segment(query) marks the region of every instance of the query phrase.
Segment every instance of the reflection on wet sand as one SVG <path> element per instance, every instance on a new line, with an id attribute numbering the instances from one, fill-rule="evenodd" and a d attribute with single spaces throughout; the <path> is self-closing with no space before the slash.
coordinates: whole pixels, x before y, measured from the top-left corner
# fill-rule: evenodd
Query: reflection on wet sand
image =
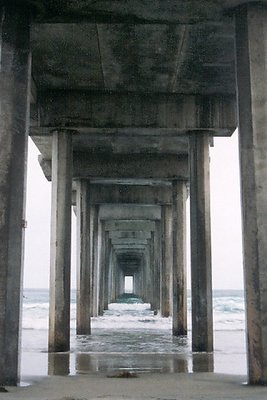
<path id="1" fill-rule="evenodd" d="M 66 376 L 70 374 L 70 354 L 68 353 L 48 353 L 48 375 L 55 375 Z"/>
<path id="2" fill-rule="evenodd" d="M 141 373 L 150 372 L 148 373 L 159 372 L 165 373 L 170 372 L 188 372 L 188 362 L 186 359 L 170 354 L 130 354 L 125 353 L 109 354 L 105 353 L 99 354 L 89 354 L 81 353 L 76 355 L 76 369 L 77 373 L 98 372 L 127 370 Z"/>
<path id="3" fill-rule="evenodd" d="M 192 358 L 193 363 L 192 368 L 193 372 L 214 372 L 214 354 L 212 353 L 206 353 L 202 352 L 204 353 L 193 353 Z"/>
<path id="4" fill-rule="evenodd" d="M 48 375 L 64 375 L 74 374 L 85 374 L 93 372 L 107 372 L 130 371 L 141 373 L 178 373 L 201 372 L 213 372 L 214 368 L 214 361 L 212 353 L 177 354 L 141 353 L 76 353 L 72 360 L 69 353 L 50 353 L 48 359 Z M 74 365 L 70 365 L 73 361 Z"/>

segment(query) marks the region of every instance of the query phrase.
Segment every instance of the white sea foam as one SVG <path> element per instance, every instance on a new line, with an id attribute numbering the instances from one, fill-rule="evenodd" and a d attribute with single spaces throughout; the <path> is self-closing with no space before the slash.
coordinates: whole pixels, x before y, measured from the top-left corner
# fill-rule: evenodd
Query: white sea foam
<path id="1" fill-rule="evenodd" d="M 150 304 L 142 303 L 134 304 L 114 303 L 109 305 L 109 308 L 102 317 L 92 318 L 92 329 L 123 329 L 128 330 L 132 329 L 139 330 L 159 330 L 166 331 L 171 329 L 171 318 L 162 318 L 158 315 L 155 315 L 150 309 Z M 217 295 L 214 292 L 213 304 L 214 326 L 215 330 L 243 330 L 245 322 L 244 301 L 241 291 L 234 294 L 220 291 Z M 48 316 L 49 310 L 48 291 L 26 290 L 23 306 L 23 319 L 22 323 L 23 329 L 44 330 L 48 330 Z M 76 309 L 75 298 L 75 294 L 73 291 L 71 306 L 71 329 L 75 329 Z M 191 329 L 191 299 L 188 297 L 188 321 L 189 329 Z"/>
<path id="2" fill-rule="evenodd" d="M 109 304 L 109 309 L 105 311 L 104 316 L 92 319 L 92 327 L 98 329 L 102 329 L 106 328 L 114 330 L 157 330 L 165 330 L 171 328 L 171 318 L 163 318 L 158 315 L 154 315 L 154 313 L 150 308 L 150 304 L 142 303 L 136 304 L 114 303 Z"/>

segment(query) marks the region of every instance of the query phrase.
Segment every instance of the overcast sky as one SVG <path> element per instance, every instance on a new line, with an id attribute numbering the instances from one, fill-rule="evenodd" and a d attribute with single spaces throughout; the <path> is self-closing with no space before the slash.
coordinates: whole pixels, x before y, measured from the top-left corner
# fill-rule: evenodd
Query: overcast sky
<path id="1" fill-rule="evenodd" d="M 214 147 L 210 149 L 211 163 L 211 204 L 213 279 L 213 288 L 218 289 L 238 289 L 243 288 L 242 255 L 241 221 L 240 212 L 240 194 L 238 156 L 238 138 L 237 132 L 230 138 L 215 138 Z M 26 231 L 25 255 L 24 288 L 49 288 L 49 272 L 50 210 L 51 184 L 45 179 L 38 162 L 38 151 L 30 138 L 29 145 L 27 200 L 26 218 L 28 223 Z M 75 287 L 75 260 L 76 256 L 74 248 L 72 256 L 73 271 L 72 276 L 72 286 Z M 75 242 L 75 216 L 73 216 L 73 242 Z"/>

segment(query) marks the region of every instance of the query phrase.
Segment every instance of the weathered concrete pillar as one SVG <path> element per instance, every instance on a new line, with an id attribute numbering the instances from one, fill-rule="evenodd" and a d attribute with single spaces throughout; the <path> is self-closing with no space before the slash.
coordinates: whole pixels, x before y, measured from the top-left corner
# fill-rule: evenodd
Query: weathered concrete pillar
<path id="1" fill-rule="evenodd" d="M 141 263 L 142 279 L 141 277 L 142 285 L 142 297 L 145 303 L 148 303 L 149 301 L 147 297 L 147 278 L 146 263 L 145 254 L 142 254 Z"/>
<path id="2" fill-rule="evenodd" d="M 103 226 L 103 225 L 99 219 L 98 217 L 98 230 L 97 249 L 97 262 L 96 269 L 97 267 L 96 286 L 96 307 L 97 307 L 96 311 L 96 315 L 98 316 L 100 311 L 100 295 L 101 277 L 102 259 L 102 255 L 101 257 L 102 251 L 102 236 L 104 231 Z M 99 214 L 98 212 L 98 216 L 99 218 Z"/>
<path id="3" fill-rule="evenodd" d="M 247 323 L 248 362 L 249 384 L 267 384 L 267 251 L 267 115 L 267 73 L 266 66 L 267 50 L 266 46 L 267 38 L 267 9 L 265 4 L 248 4 L 238 9 L 236 15 L 236 46 L 239 128 L 240 163 L 241 173 L 241 186 L 243 229 L 244 266 L 246 301 Z"/>
<path id="4" fill-rule="evenodd" d="M 111 283 L 110 281 L 111 287 L 110 300 L 112 303 L 116 301 L 116 258 L 115 253 L 113 248 L 111 248 Z"/>
<path id="5" fill-rule="evenodd" d="M 162 263 L 161 286 L 161 313 L 163 317 L 169 317 L 171 313 L 170 294 L 171 296 L 171 284 L 172 262 L 172 246 L 173 248 L 172 239 L 172 206 L 162 206 Z"/>
<path id="6" fill-rule="evenodd" d="M 99 280 L 98 287 L 99 285 L 98 294 L 98 313 L 99 315 L 103 315 L 104 307 L 104 292 L 105 272 L 105 260 L 106 254 L 105 256 L 106 251 L 105 244 L 105 239 L 106 233 L 104 229 L 103 228 L 103 222 L 101 222 L 100 225 L 100 242 L 99 240 L 100 245 L 99 276 Z"/>
<path id="7" fill-rule="evenodd" d="M 149 255 L 147 247 L 143 253 L 142 260 L 143 272 L 144 270 L 143 279 L 143 285 L 145 302 L 148 303 L 152 302 L 151 301 L 150 291 L 151 287 L 151 283 L 150 278 L 151 280 L 150 271 L 148 265 L 149 260 L 148 259 Z M 148 245 L 149 247 L 149 243 L 151 239 L 149 239 L 148 241 Z"/>
<path id="8" fill-rule="evenodd" d="M 119 295 L 122 295 L 124 292 L 124 274 L 121 268 L 118 268 L 118 272 L 119 288 Z"/>
<path id="9" fill-rule="evenodd" d="M 191 282 L 192 304 L 192 345 L 193 351 L 213 351 L 213 329 L 212 306 L 211 246 L 210 209 L 210 190 L 209 167 L 209 138 L 208 134 L 199 132 L 190 134 L 190 215 L 191 237 Z"/>
<path id="10" fill-rule="evenodd" d="M 109 256 L 109 261 L 108 259 L 109 264 L 108 277 L 109 277 L 108 282 L 108 304 L 112 302 L 113 292 L 113 247 L 110 239 Z"/>
<path id="11" fill-rule="evenodd" d="M 140 263 L 138 271 L 135 272 L 134 277 L 134 292 L 138 297 L 142 297 L 141 284 L 141 263 Z"/>
<path id="12" fill-rule="evenodd" d="M 187 194 L 186 183 L 183 181 L 173 181 L 173 200 L 172 219 L 173 241 L 173 291 L 172 289 L 173 297 L 173 335 L 178 336 L 187 334 L 187 291 L 186 268 L 186 202 Z"/>
<path id="13" fill-rule="evenodd" d="M 101 241 L 101 258 L 100 262 L 99 287 L 99 314 L 102 315 L 104 310 L 108 309 L 108 299 L 109 277 L 109 266 L 110 248 L 110 244 L 109 235 L 108 231 L 102 230 Z"/>
<path id="14" fill-rule="evenodd" d="M 119 272 L 120 270 L 118 266 L 118 261 L 117 256 L 118 255 L 114 254 L 114 277 L 115 295 L 115 299 L 117 299 L 120 294 L 120 285 Z"/>
<path id="15" fill-rule="evenodd" d="M 157 285 L 156 278 L 156 272 L 158 260 L 157 249 L 157 237 L 156 233 L 152 232 L 151 239 L 148 239 L 148 243 L 146 247 L 147 247 L 145 251 L 147 255 L 146 259 L 147 259 L 146 263 L 147 277 L 146 279 L 147 297 L 151 306 L 151 308 L 155 313 L 158 309 L 156 302 L 156 289 Z"/>
<path id="16" fill-rule="evenodd" d="M 104 288 L 103 292 L 104 302 L 104 310 L 108 310 L 109 296 L 109 290 L 110 284 L 109 286 L 110 278 L 110 266 L 111 246 L 111 241 L 109 237 L 108 232 L 105 232 L 105 250 L 104 269 Z"/>
<path id="17" fill-rule="evenodd" d="M 92 277 L 93 288 L 92 293 L 93 297 L 92 308 L 91 307 L 92 316 L 96 317 L 98 314 L 98 302 L 99 280 L 99 241 L 100 243 L 99 236 L 99 207 L 97 204 L 94 208 L 93 225 L 92 232 L 93 230 L 93 261 L 92 259 L 93 267 L 93 272 Z"/>
<path id="18" fill-rule="evenodd" d="M 20 12 L 14 7 L 9 6 L 0 8 L 1 71 L 0 76 L 0 238 L 0 369 L 0 385 L 16 385 L 19 378 L 20 327 L 22 293 L 24 232 L 25 222 L 25 173 L 29 119 L 31 61 L 29 45 L 29 16 Z"/>
<path id="19" fill-rule="evenodd" d="M 154 261 L 155 259 L 154 266 L 154 285 L 155 299 L 154 297 L 155 305 L 155 310 L 158 311 L 161 309 L 161 295 L 160 297 L 161 289 L 161 280 L 162 258 L 162 244 L 161 221 L 159 220 L 155 222 L 155 231 L 151 231 L 151 237 L 153 241 L 154 239 Z"/>
<path id="20" fill-rule="evenodd" d="M 90 196 L 90 185 L 88 181 L 84 180 L 81 180 L 76 182 L 77 188 L 77 197 L 76 201 L 77 209 L 77 303 L 76 326 L 77 335 L 87 335 L 91 333 L 91 325 L 90 321 L 91 311 L 91 273 L 92 263 L 91 254 L 91 234 Z"/>
<path id="21" fill-rule="evenodd" d="M 71 255 L 71 215 L 72 193 L 72 136 L 73 132 L 66 130 L 53 131 L 52 156 L 52 177 L 51 232 L 50 276 L 50 298 L 49 321 L 49 352 L 59 352 L 69 350 L 70 320 L 70 277 Z"/>
<path id="22" fill-rule="evenodd" d="M 138 296 L 144 300 L 143 293 L 144 295 L 143 286 L 143 271 L 142 260 L 140 257 L 140 261 L 139 270 L 137 275 L 137 279 L 138 285 L 137 283 Z"/>

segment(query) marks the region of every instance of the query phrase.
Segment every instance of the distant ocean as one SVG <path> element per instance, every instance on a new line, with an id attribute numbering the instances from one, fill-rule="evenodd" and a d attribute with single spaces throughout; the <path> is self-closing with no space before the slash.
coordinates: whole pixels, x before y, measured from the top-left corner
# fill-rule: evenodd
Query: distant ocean
<path id="1" fill-rule="evenodd" d="M 150 309 L 150 305 L 142 303 L 136 304 L 130 304 L 114 303 L 109 305 L 109 310 L 105 312 L 104 317 L 92 318 L 93 328 L 122 329 L 159 329 L 168 330 L 171 326 L 171 319 L 158 316 L 154 316 Z M 215 290 L 213 294 L 214 330 L 244 330 L 244 323 L 245 319 L 244 308 L 244 296 L 242 290 Z M 49 291 L 45 289 L 25 289 L 23 301 L 23 329 L 40 330 L 48 329 L 49 295 Z M 76 293 L 73 289 L 71 293 L 71 330 L 75 329 L 76 303 Z M 191 299 L 189 294 L 188 298 L 189 328 L 190 330 L 190 323 Z"/>
<path id="2" fill-rule="evenodd" d="M 92 318 L 92 336 L 76 336 L 75 330 L 76 320 L 76 291 L 71 291 L 71 356 L 82 353 L 106 357 L 117 354 L 137 354 L 145 356 L 145 354 L 180 355 L 190 358 L 191 300 L 189 294 L 188 301 L 188 318 L 189 332 L 188 339 L 174 338 L 171 333 L 172 322 L 170 318 L 163 318 L 154 314 L 150 309 L 150 305 L 140 302 L 133 305 L 131 301 L 127 303 L 114 303 L 109 305 L 109 310 L 105 311 L 103 316 L 96 318 Z M 218 372 L 245 373 L 245 351 L 244 341 L 245 319 L 243 290 L 214 290 L 213 295 L 214 324 L 215 340 L 215 368 Z M 29 374 L 29 364 L 27 356 L 31 355 L 31 363 L 34 356 L 47 354 L 47 341 L 49 302 L 49 290 L 31 289 L 25 289 L 23 301 L 22 338 L 22 351 L 24 355 L 22 359 L 22 372 Z M 46 367 L 36 362 L 36 373 L 42 375 Z M 73 366 L 69 372 L 75 373 Z M 126 362 L 129 363 L 129 356 Z M 48 361 L 43 360 L 43 364 Z"/>

